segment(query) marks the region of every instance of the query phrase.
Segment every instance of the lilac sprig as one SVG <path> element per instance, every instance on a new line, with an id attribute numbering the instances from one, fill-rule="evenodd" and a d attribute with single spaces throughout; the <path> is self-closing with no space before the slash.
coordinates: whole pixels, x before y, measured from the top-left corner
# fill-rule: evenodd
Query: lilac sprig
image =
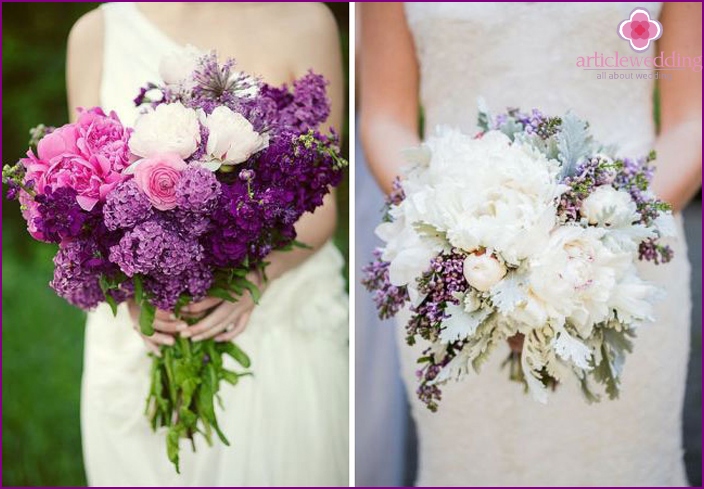
<path id="1" fill-rule="evenodd" d="M 405 286 L 399 287 L 392 285 L 389 278 L 389 263 L 385 261 L 381 258 L 381 249 L 376 249 L 373 253 L 373 259 L 371 263 L 362 268 L 363 278 L 361 282 L 372 294 L 372 298 L 377 308 L 380 319 L 387 319 L 392 317 L 408 303 L 409 299 L 407 288 Z"/>

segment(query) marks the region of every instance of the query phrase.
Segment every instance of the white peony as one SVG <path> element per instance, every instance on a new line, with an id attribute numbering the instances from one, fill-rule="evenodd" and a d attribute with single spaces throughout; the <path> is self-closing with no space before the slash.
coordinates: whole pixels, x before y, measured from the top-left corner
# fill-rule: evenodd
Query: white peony
<path id="1" fill-rule="evenodd" d="M 168 85 L 180 85 L 187 89 L 190 88 L 193 82 L 189 79 L 196 68 L 198 59 L 205 54 L 192 45 L 188 45 L 181 49 L 175 50 L 163 57 L 159 66 L 159 74 L 163 81 Z"/>
<path id="2" fill-rule="evenodd" d="M 139 116 L 134 127 L 134 132 L 129 142 L 130 151 L 134 154 L 146 158 L 158 153 L 175 152 L 182 158 L 186 159 L 194 153 L 200 143 L 200 128 L 196 111 L 185 107 L 179 102 L 175 103 L 158 105 L 156 109 Z"/>
<path id="3" fill-rule="evenodd" d="M 445 235 L 449 245 L 471 253 L 479 248 L 493 248 L 507 263 L 515 265 L 542 248 L 556 222 L 556 199 L 565 189 L 557 183 L 558 162 L 548 160 L 540 153 L 520 144 L 510 144 L 508 137 L 496 130 L 488 133 L 478 140 L 449 129 L 440 129 L 437 135 L 428 139 L 419 162 L 408 174 L 404 184 L 407 200 L 401 203 L 402 211 L 410 222 L 430 225 Z"/>
<path id="4" fill-rule="evenodd" d="M 384 222 L 376 228 L 376 235 L 387 243 L 382 254 L 382 259 L 389 262 L 389 278 L 391 283 L 396 286 L 402 286 L 407 285 L 411 287 L 415 285 L 415 279 L 428 269 L 431 259 L 435 257 L 439 250 L 429 242 L 421 239 L 411 226 L 406 226 L 404 218 L 399 218 L 392 222 Z"/>
<path id="5" fill-rule="evenodd" d="M 587 337 L 591 332 L 593 325 L 609 318 L 611 314 L 610 299 L 619 280 L 625 273 L 631 262 L 631 256 L 627 254 L 616 254 L 602 243 L 602 239 L 606 231 L 596 227 L 564 226 L 553 231 L 549 244 L 541 255 L 531 261 L 530 276 L 529 282 L 531 291 L 544 307 L 550 317 L 561 322 L 568 318 L 582 337 Z"/>
<path id="6" fill-rule="evenodd" d="M 506 275 L 507 271 L 506 267 L 489 253 L 485 253 L 481 255 L 471 254 L 465 258 L 463 267 L 464 277 L 471 286 L 478 290 L 483 292 L 487 291 L 496 284 Z"/>
<path id="7" fill-rule="evenodd" d="M 637 207 L 631 196 L 628 192 L 621 190 L 617 190 L 609 185 L 604 185 L 596 188 L 582 203 L 580 211 L 581 215 L 588 220 L 589 224 L 596 224 L 607 227 L 623 227 L 630 226 L 634 221 L 638 220 Z"/>
<path id="8" fill-rule="evenodd" d="M 243 116 L 224 106 L 219 106 L 209 115 L 205 119 L 204 124 L 209 131 L 206 149 L 206 153 L 223 164 L 235 165 L 244 162 L 252 155 L 268 147 L 268 136 L 257 133 L 250 122 Z"/>

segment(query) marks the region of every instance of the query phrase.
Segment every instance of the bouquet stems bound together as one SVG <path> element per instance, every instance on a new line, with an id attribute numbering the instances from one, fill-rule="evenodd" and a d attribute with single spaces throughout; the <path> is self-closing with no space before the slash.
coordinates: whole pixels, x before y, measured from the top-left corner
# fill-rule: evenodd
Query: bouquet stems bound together
<path id="1" fill-rule="evenodd" d="M 250 358 L 233 342 L 216 342 L 211 339 L 199 342 L 192 342 L 185 338 L 178 338 L 173 346 L 163 346 L 161 358 L 152 354 L 151 383 L 145 411 L 154 430 L 163 427 L 168 428 L 167 439 L 167 455 L 179 473 L 179 441 L 183 438 L 189 439 L 195 452 L 194 434 L 201 433 L 205 438 L 208 445 L 212 445 L 213 431 L 223 443 L 229 446 L 229 441 L 219 427 L 215 412 L 215 401 L 219 399 L 218 394 L 221 380 L 236 386 L 240 377 L 251 375 L 249 371 L 235 372 L 224 367 L 224 356 L 229 355 L 245 369 L 250 367 Z"/>

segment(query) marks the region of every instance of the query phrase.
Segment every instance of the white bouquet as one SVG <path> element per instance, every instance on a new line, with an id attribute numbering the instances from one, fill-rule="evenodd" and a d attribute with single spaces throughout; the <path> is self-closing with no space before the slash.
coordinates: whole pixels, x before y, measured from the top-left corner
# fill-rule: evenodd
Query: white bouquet
<path id="1" fill-rule="evenodd" d="M 376 230 L 385 243 L 365 271 L 364 284 L 372 291 L 382 317 L 389 317 L 409 303 L 413 314 L 407 326 L 407 343 L 414 344 L 420 338 L 428 343 L 420 362 L 418 395 L 432 411 L 437 409 L 443 382 L 462 379 L 472 369 L 477 370 L 496 346 L 508 339 L 514 348 L 509 360 L 512 379 L 521 380 L 537 401 L 547 402 L 548 389 L 572 374 L 577 377 L 589 402 L 600 399 L 589 380 L 604 384 L 609 398 L 617 398 L 622 367 L 637 325 L 653 318 L 653 303 L 662 291 L 638 277 L 636 259 L 668 262 L 673 251 L 659 240 L 672 233 L 671 210 L 648 191 L 654 153 L 641 159 L 615 158 L 614 151 L 593 141 L 587 123 L 568 113 L 565 117 L 545 117 L 537 109 L 527 114 L 514 109 L 495 118 L 480 110 L 479 122 L 484 131 L 473 137 L 442 127 L 419 148 L 408 153 L 410 165 L 389 199 L 385 221 Z"/>

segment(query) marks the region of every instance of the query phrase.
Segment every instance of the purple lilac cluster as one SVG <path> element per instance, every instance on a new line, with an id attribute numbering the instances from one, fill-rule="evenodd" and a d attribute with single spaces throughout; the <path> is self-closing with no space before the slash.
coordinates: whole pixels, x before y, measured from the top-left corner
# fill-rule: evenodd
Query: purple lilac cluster
<path id="1" fill-rule="evenodd" d="M 579 221 L 582 202 L 599 186 L 610 185 L 616 189 L 628 191 L 636 205 L 639 216 L 638 224 L 651 225 L 662 213 L 670 210 L 670 205 L 656 198 L 648 189 L 654 173 L 654 168 L 651 162 L 656 157 L 653 153 L 647 157 L 635 159 L 625 158 L 612 161 L 608 158 L 599 155 L 588 158 L 578 165 L 574 176 L 566 177 L 563 181 L 570 189 L 559 198 L 558 213 L 563 221 Z M 657 264 L 670 262 L 674 254 L 670 246 L 661 244 L 657 238 L 648 238 L 639 244 L 639 259 L 653 262 Z"/>
<path id="2" fill-rule="evenodd" d="M 648 190 L 653 177 L 655 169 L 651 162 L 655 159 L 655 153 L 651 152 L 648 157 L 636 159 L 626 158 L 618 160 L 619 168 L 614 180 L 614 187 L 629 192 L 637 207 L 638 212 L 641 218 L 639 223 L 649 225 L 663 213 L 671 210 L 671 206 L 665 202 L 658 199 Z M 652 261 L 656 264 L 667 263 L 673 258 L 674 254 L 670 246 L 660 244 L 657 238 L 649 238 L 639 244 L 639 256 L 640 260 Z"/>
<path id="3" fill-rule="evenodd" d="M 468 287 L 463 271 L 463 265 L 466 255 L 459 253 L 442 253 L 432 260 L 428 271 L 422 275 L 418 281 L 419 291 L 425 298 L 420 304 L 412 309 L 413 314 L 406 328 L 408 345 L 414 345 L 417 336 L 431 342 L 436 342 L 442 328 L 442 321 L 448 317 L 445 311 L 448 304 L 459 304 L 457 296 L 467 291 Z M 464 340 L 449 343 L 442 357 L 438 358 L 437 353 L 431 354 L 429 349 L 425 350 L 422 358 L 423 367 L 417 370 L 416 374 L 420 382 L 416 392 L 418 397 L 432 411 L 436 411 L 441 397 L 441 388 L 433 382 L 443 367 L 451 361 L 464 344 Z"/>
<path id="4" fill-rule="evenodd" d="M 116 273 L 116 267 L 104 258 L 104 252 L 99 243 L 89 238 L 82 238 L 62 243 L 53 261 L 55 266 L 53 279 L 50 284 L 57 294 L 72 304 L 85 309 L 93 308 L 105 300 L 104 294 L 99 284 L 99 277 L 104 273 Z M 115 293 L 114 298 L 124 299 Z"/>
<path id="5" fill-rule="evenodd" d="M 619 166 L 619 162 L 612 162 L 604 157 L 600 156 L 595 156 L 585 160 L 578 165 L 574 176 L 569 176 L 563 179 L 562 183 L 568 186 L 570 189 L 562 194 L 558 206 L 558 215 L 565 221 L 580 221 L 580 210 L 582 203 L 598 186 L 605 185 L 611 185 L 614 183 Z"/>
<path id="6" fill-rule="evenodd" d="M 557 117 L 551 117 L 545 116 L 539 109 L 533 109 L 528 113 L 522 112 L 517 108 L 509 108 L 506 113 L 499 114 L 495 117 L 491 128 L 497 130 L 502 130 L 506 127 L 518 128 L 527 134 L 534 134 L 545 140 L 556 134 L 559 130 L 561 122 L 561 118 Z"/>
<path id="7" fill-rule="evenodd" d="M 373 261 L 366 266 L 362 268 L 363 278 L 361 282 L 363 286 L 372 293 L 372 298 L 378 311 L 380 319 L 387 319 L 393 317 L 409 300 L 408 292 L 406 287 L 398 287 L 391 284 L 389 277 L 389 263 L 385 261 L 381 258 L 382 253 L 380 249 L 376 249 L 373 253 Z"/>

